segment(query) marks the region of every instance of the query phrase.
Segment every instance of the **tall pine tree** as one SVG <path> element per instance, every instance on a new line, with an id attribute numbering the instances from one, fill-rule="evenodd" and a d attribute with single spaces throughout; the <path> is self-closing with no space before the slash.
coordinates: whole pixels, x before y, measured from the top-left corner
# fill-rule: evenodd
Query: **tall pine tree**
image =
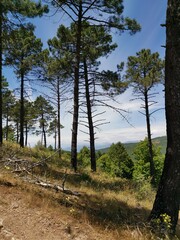
<path id="1" fill-rule="evenodd" d="M 33 69 L 35 67 L 39 64 L 39 58 L 41 57 L 42 49 L 42 44 L 41 40 L 36 38 L 34 34 L 34 26 L 30 24 L 29 24 L 25 26 L 21 26 L 21 27 L 10 32 L 8 43 L 8 47 L 6 48 L 5 55 L 5 64 L 7 65 L 14 66 L 16 70 L 15 69 L 15 73 L 18 79 L 20 79 L 20 134 L 20 146 L 24 148 L 24 131 L 25 111 L 24 107 L 25 89 L 25 83 L 28 79 L 27 77 L 28 75 Z"/>
<path id="2" fill-rule="evenodd" d="M 165 68 L 165 106 L 166 110 L 167 130 L 167 146 L 164 167 L 162 175 L 153 207 L 150 217 L 150 219 L 156 219 L 160 218 L 163 213 L 169 216 L 171 220 L 171 227 L 172 233 L 175 233 L 178 218 L 180 202 L 180 113 L 180 103 L 179 99 L 180 93 L 180 30 L 180 0 L 168 0 L 167 12 L 166 21 L 166 45 Z"/>

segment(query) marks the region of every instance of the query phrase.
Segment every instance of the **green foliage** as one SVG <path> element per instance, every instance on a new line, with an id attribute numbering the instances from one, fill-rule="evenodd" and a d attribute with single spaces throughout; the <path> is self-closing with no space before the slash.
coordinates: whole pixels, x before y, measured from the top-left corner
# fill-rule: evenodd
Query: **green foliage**
<path id="1" fill-rule="evenodd" d="M 164 81 L 164 77 L 163 73 L 164 67 L 164 61 L 160 59 L 159 54 L 158 52 L 153 53 L 152 54 L 150 49 L 142 49 L 140 52 L 136 53 L 136 56 L 130 56 L 128 59 L 126 75 L 126 78 L 134 88 L 134 92 L 138 93 L 143 94 L 147 91 L 149 91 L 156 84 L 165 82 Z"/>
<path id="2" fill-rule="evenodd" d="M 90 163 L 90 151 L 88 147 L 84 146 L 80 151 L 78 154 L 77 159 L 78 157 L 79 164 L 85 167 L 89 165 Z"/>
<path id="3" fill-rule="evenodd" d="M 171 227 L 172 228 L 171 218 L 168 214 L 164 213 L 165 214 L 160 214 L 159 218 L 151 220 L 151 223 L 154 228 L 155 228 L 158 233 L 162 238 L 163 239 L 170 239 L 168 235 L 172 233 Z"/>
<path id="4" fill-rule="evenodd" d="M 111 172 L 111 167 L 109 155 L 107 154 L 108 153 L 104 154 L 98 158 L 97 162 L 97 166 L 103 171 L 109 173 Z"/>
<path id="5" fill-rule="evenodd" d="M 5 52 L 5 63 L 6 65 L 15 66 L 16 68 L 15 72 L 19 79 L 22 74 L 27 75 L 33 68 L 39 64 L 40 52 L 41 54 L 42 48 L 42 44 L 41 40 L 34 35 L 34 31 L 35 29 L 33 25 L 32 24 L 28 24 L 26 25 L 21 27 L 10 32 L 9 37 L 7 50 Z"/>
<path id="6" fill-rule="evenodd" d="M 67 11 L 66 9 L 66 13 L 68 12 L 69 17 L 70 16 L 78 16 L 78 10 L 80 9 L 82 10 L 81 17 L 82 15 L 82 20 L 88 21 L 91 25 L 102 25 L 107 28 L 115 28 L 121 33 L 128 30 L 130 34 L 134 34 L 135 33 L 141 29 L 140 25 L 133 19 L 127 18 L 129 17 L 124 18 L 123 16 L 123 12 L 124 8 L 122 0 L 111 0 L 89 1 L 91 0 L 85 1 L 74 1 L 74 2 L 67 0 L 68 1 L 60 0 L 58 1 L 53 1 L 53 5 L 58 8 L 59 8 L 59 4 L 65 8 L 69 10 Z M 96 17 L 94 17 L 94 9 L 96 9 Z M 76 19 L 70 18 L 74 21 L 78 19 Z"/>
<path id="7" fill-rule="evenodd" d="M 37 119 L 39 123 L 39 127 L 40 129 L 45 128 L 47 128 L 48 124 L 48 123 L 52 118 L 54 113 L 53 108 L 49 102 L 43 97 L 41 95 L 39 96 L 38 96 L 34 102 L 34 111 Z M 38 132 L 37 133 L 38 135 Z"/>
<path id="8" fill-rule="evenodd" d="M 144 180 L 148 180 L 150 177 L 150 172 L 149 153 L 148 142 L 146 138 L 145 140 L 138 143 L 135 148 L 134 151 L 133 156 L 134 154 L 134 167 L 133 178 L 138 182 L 143 182 Z M 155 184 L 157 185 L 160 179 L 160 178 L 162 171 L 164 160 L 164 155 L 162 155 L 160 151 L 161 151 L 160 147 L 159 147 L 154 144 L 153 145 L 153 157 L 155 168 Z"/>
<path id="9" fill-rule="evenodd" d="M 140 179 L 143 181 L 140 181 L 136 182 L 135 187 L 135 195 L 138 200 L 141 201 L 145 199 L 147 200 L 147 199 L 151 201 L 154 199 L 154 194 L 152 185 L 150 181 L 150 179 L 144 180 Z"/>
<path id="10" fill-rule="evenodd" d="M 133 162 L 130 158 L 126 150 L 123 145 L 119 142 L 115 144 L 113 144 L 111 145 L 107 153 L 103 155 L 99 158 L 97 162 L 99 167 L 104 171 L 109 173 L 113 176 L 124 178 L 128 178 L 128 179 L 132 178 L 133 168 Z"/>
<path id="11" fill-rule="evenodd" d="M 13 16 L 15 17 L 16 15 L 17 19 L 19 19 L 19 15 L 24 16 L 32 18 L 38 16 L 42 16 L 44 12 L 47 13 L 48 11 L 48 6 L 46 5 L 42 6 L 41 1 L 36 2 L 31 0 L 21 1 L 3 0 L 1 0 L 1 5 L 3 12 L 3 13 L 7 13 L 8 11 L 15 14 Z"/>

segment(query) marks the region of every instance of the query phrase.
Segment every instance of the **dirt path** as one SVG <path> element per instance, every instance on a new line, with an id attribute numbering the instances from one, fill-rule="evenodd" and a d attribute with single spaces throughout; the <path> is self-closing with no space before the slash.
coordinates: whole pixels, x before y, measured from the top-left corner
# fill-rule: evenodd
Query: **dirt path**
<path id="1" fill-rule="evenodd" d="M 80 219 L 79 220 L 66 214 L 61 206 L 60 207 L 57 212 L 44 212 L 41 207 L 33 206 L 28 206 L 23 193 L 14 189 L 10 187 L 0 186 L 0 240 L 70 240 L 68 239 L 80 240 L 111 239 L 103 235 L 87 223 Z"/>
<path id="2" fill-rule="evenodd" d="M 109 232 L 108 229 L 104 230 L 96 224 L 94 225 L 90 224 L 88 219 L 85 214 L 81 214 L 75 217 L 71 211 L 72 209 L 60 204 L 54 208 L 46 206 L 47 198 L 44 202 L 44 199 L 30 193 L 27 189 L 28 185 L 23 185 L 23 189 L 10 186 L 4 184 L 0 184 L 0 240 L 72 240 L 112 240 L 137 239 L 133 237 L 134 231 L 126 233 L 126 237 L 119 236 L 117 231 L 113 231 Z M 180 225 L 178 225 L 177 232 L 180 237 Z M 141 234 L 135 236 L 141 236 L 141 238 L 138 237 L 138 239 L 145 239 Z M 40 188 L 36 188 L 37 192 L 40 193 Z"/>

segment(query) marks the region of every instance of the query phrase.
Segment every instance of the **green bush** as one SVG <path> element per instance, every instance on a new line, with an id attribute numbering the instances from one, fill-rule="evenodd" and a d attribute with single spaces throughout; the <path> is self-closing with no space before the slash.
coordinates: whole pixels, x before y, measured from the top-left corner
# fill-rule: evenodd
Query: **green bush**
<path id="1" fill-rule="evenodd" d="M 77 155 L 79 165 L 83 166 L 84 167 L 88 166 L 90 163 L 90 151 L 88 147 L 84 146 L 80 151 L 78 154 L 78 157 Z"/>
<path id="2" fill-rule="evenodd" d="M 134 156 L 134 166 L 133 179 L 135 179 L 135 181 L 140 182 L 148 179 L 151 177 L 150 174 L 150 168 L 149 155 L 148 142 L 146 138 L 145 140 L 138 143 L 135 149 L 133 154 Z M 153 144 L 153 157 L 155 168 L 155 185 L 157 185 L 160 179 L 162 171 L 164 160 L 164 155 L 162 155 L 160 151 L 160 147 Z"/>
<path id="3" fill-rule="evenodd" d="M 99 167 L 104 171 L 111 174 L 112 176 L 130 179 L 132 178 L 133 168 L 133 162 L 129 156 L 124 146 L 119 142 L 115 144 L 113 144 L 111 145 L 107 153 L 103 155 L 99 158 L 97 162 Z"/>
<path id="4" fill-rule="evenodd" d="M 150 179 L 144 180 L 141 179 L 141 181 L 136 182 L 135 190 L 135 194 L 136 198 L 140 201 L 141 200 L 148 199 L 152 201 L 153 201 L 154 197 L 154 193 L 151 183 Z"/>
<path id="5" fill-rule="evenodd" d="M 98 158 L 97 162 L 97 166 L 103 171 L 109 173 L 111 172 L 111 164 L 110 159 L 108 154 L 104 154 L 99 158 Z"/>

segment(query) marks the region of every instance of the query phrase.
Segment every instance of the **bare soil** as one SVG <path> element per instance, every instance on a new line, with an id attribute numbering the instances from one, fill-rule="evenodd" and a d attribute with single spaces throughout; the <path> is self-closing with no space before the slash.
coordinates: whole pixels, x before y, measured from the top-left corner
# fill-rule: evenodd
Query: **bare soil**
<path id="1" fill-rule="evenodd" d="M 35 199 L 33 204 L 33 199 L 31 199 L 31 203 L 29 205 L 29 196 L 19 189 L 9 186 L 4 186 L 0 185 L 0 240 L 67 240 L 71 239 L 78 240 L 86 240 L 115 239 L 113 235 L 105 234 L 101 229 L 94 227 L 88 223 L 87 219 L 77 219 L 73 216 L 71 214 L 70 210 L 62 206 L 55 210 L 50 209 L 50 210 L 42 208 L 40 202 L 36 203 L 37 199 Z"/>
<path id="2" fill-rule="evenodd" d="M 155 239 L 146 237 L 137 229 L 131 229 L 127 228 L 126 230 L 121 229 L 121 232 L 112 229 L 110 230 L 108 226 L 103 226 L 95 222 L 90 222 L 88 216 L 83 211 L 79 213 L 70 206 L 63 205 L 61 202 L 63 198 L 70 198 L 62 193 L 53 193 L 57 196 L 54 202 L 59 198 L 61 201 L 57 204 L 52 205 L 52 199 L 47 198 L 49 190 L 40 188 L 39 186 L 32 186 L 32 192 L 31 189 L 31 184 L 22 182 L 24 183 L 17 184 L 12 181 L 0 181 L 0 240 L 71 240 L 69 239 L 78 240 L 126 240 L 135 239 L 133 240 Z M 180 221 L 177 227 L 178 238 L 180 235 Z M 1 179 L 3 178 L 0 173 Z"/>

